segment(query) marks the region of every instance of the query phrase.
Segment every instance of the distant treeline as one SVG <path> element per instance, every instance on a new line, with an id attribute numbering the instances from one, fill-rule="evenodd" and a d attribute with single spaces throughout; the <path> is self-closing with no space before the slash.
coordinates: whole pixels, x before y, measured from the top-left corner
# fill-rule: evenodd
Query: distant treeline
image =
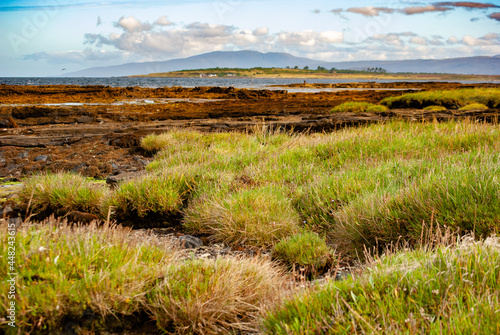
<path id="1" fill-rule="evenodd" d="M 368 68 L 359 70 L 347 69 L 339 69 L 333 68 L 329 69 L 319 66 L 315 69 L 312 69 L 307 66 L 301 69 L 297 66 L 293 67 L 288 66 L 284 68 L 272 68 L 256 67 L 247 69 L 241 68 L 220 68 L 218 67 L 214 68 L 174 71 L 177 73 L 202 73 L 206 74 L 211 73 L 221 76 L 229 75 L 242 76 L 265 74 L 298 74 L 331 73 L 354 74 L 384 73 L 388 72 L 380 67 Z"/>

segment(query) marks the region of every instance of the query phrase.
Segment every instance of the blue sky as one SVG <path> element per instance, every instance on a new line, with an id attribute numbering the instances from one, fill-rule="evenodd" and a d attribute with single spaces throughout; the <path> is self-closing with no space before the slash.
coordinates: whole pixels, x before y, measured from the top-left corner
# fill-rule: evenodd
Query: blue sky
<path id="1" fill-rule="evenodd" d="M 60 74 L 63 68 L 70 72 L 89 67 L 121 64 L 128 62 L 175 59 L 217 50 L 255 50 L 263 52 L 287 52 L 297 56 L 329 61 L 380 59 L 394 60 L 399 59 L 466 57 L 471 56 L 492 56 L 500 54 L 500 0 L 464 2 L 356 0 L 348 1 L 324 0 L 297 1 L 289 0 L 244 0 L 126 1 L 114 0 L 102 1 L 84 0 L 70 1 L 64 0 L 22 1 L 0 1 L 0 76 L 48 76 Z"/>

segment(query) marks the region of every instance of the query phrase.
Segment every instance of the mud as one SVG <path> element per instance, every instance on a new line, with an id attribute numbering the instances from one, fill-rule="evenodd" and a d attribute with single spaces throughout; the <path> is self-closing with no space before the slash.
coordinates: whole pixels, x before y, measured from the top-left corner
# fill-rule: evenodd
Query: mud
<path id="1" fill-rule="evenodd" d="M 499 87 L 495 84 L 421 83 L 400 82 L 396 83 L 300 84 L 288 86 L 288 88 L 347 89 L 312 93 L 289 93 L 284 89 L 256 90 L 216 87 L 115 88 L 100 86 L 14 86 L 0 85 L 0 177 L 17 180 L 38 171 L 77 171 L 90 177 L 103 178 L 112 175 L 143 170 L 151 159 L 139 146 L 141 138 L 147 134 L 163 132 L 175 128 L 189 128 L 205 132 L 234 131 L 250 131 L 263 124 L 298 131 L 327 131 L 397 118 L 411 121 L 434 120 L 442 121 L 453 119 L 468 118 L 488 122 L 499 122 L 499 110 L 463 112 L 455 110 L 436 112 L 417 110 L 392 110 L 381 114 L 359 113 L 329 114 L 331 108 L 348 101 L 362 101 L 377 103 L 384 98 L 417 90 L 448 89 L 471 87 Z"/>

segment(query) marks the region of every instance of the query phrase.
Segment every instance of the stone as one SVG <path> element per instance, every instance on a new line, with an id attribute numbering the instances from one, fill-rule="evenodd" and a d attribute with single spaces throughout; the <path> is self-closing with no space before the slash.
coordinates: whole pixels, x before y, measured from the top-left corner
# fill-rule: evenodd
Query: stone
<path id="1" fill-rule="evenodd" d="M 73 172 L 78 172 L 82 170 L 83 170 L 88 167 L 88 164 L 84 163 L 81 163 L 77 165 L 70 170 Z"/>
<path id="2" fill-rule="evenodd" d="M 49 158 L 49 156 L 45 155 L 40 155 L 36 157 L 35 156 L 34 161 L 40 161 L 44 162 L 48 160 Z"/>
<path id="3" fill-rule="evenodd" d="M 188 235 L 183 235 L 178 238 L 182 247 L 186 249 L 194 249 L 203 246 L 203 241 L 200 239 L 196 237 Z"/>
<path id="4" fill-rule="evenodd" d="M 144 174 L 144 171 L 141 171 L 137 172 L 128 172 L 115 175 L 111 175 L 107 177 L 106 182 L 108 184 L 112 186 L 116 186 L 119 182 L 126 181 L 136 178 Z"/>

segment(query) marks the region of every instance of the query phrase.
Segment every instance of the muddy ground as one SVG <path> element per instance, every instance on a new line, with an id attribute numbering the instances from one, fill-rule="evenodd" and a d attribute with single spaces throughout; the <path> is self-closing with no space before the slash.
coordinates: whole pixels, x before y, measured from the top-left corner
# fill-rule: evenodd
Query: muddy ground
<path id="1" fill-rule="evenodd" d="M 414 121 L 471 118 L 479 121 L 498 122 L 499 116 L 498 110 L 462 112 L 455 110 L 436 112 L 417 110 L 392 110 L 381 114 L 359 113 L 329 114 L 333 107 L 347 101 L 362 101 L 377 103 L 383 98 L 420 90 L 448 89 L 471 87 L 499 87 L 494 84 L 423 83 L 395 83 L 303 84 L 265 90 L 256 90 L 216 87 L 115 88 L 100 86 L 14 86 L 0 85 L 0 177 L 10 180 L 18 180 L 37 171 L 77 171 L 90 177 L 103 178 L 114 174 L 142 170 L 152 158 L 138 146 L 142 137 L 151 133 L 160 133 L 173 128 L 189 128 L 207 132 L 222 131 L 252 131 L 263 124 L 298 131 L 330 131 L 341 128 L 396 118 Z M 285 89 L 330 89 L 326 91 L 308 93 L 289 93 Z"/>

